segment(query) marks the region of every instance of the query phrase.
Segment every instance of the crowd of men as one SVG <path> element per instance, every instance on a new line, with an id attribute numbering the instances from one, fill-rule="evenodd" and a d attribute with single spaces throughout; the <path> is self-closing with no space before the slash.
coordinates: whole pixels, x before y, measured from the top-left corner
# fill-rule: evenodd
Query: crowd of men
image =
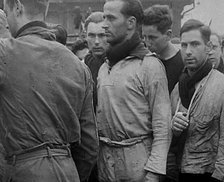
<path id="1" fill-rule="evenodd" d="M 165 5 L 154 5 L 144 10 L 140 0 L 106 0 L 102 12 L 94 12 L 89 15 L 85 22 L 86 37 L 77 41 L 70 49 L 66 46 L 67 30 L 62 26 L 45 22 L 45 16 L 49 4 L 48 0 L 4 0 L 4 11 L 0 11 L 0 145 L 0 181 L 7 182 L 142 182 L 224 182 L 224 67 L 222 42 L 220 36 L 199 20 L 191 19 L 185 22 L 180 30 L 180 46 L 176 46 L 171 42 L 172 36 L 172 23 L 173 19 L 171 9 Z"/>

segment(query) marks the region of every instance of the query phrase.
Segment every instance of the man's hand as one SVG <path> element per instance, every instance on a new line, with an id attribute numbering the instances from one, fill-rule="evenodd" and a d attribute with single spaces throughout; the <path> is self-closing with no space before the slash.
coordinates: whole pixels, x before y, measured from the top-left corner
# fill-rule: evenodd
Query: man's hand
<path id="1" fill-rule="evenodd" d="M 189 121 L 187 117 L 187 114 L 182 112 L 179 112 L 173 117 L 172 122 L 172 129 L 173 133 L 175 136 L 179 136 L 183 131 L 184 130 L 188 127 Z"/>
<path id="2" fill-rule="evenodd" d="M 159 182 L 159 174 L 153 173 L 148 171 L 146 174 L 146 175 L 143 180 L 143 182 Z"/>

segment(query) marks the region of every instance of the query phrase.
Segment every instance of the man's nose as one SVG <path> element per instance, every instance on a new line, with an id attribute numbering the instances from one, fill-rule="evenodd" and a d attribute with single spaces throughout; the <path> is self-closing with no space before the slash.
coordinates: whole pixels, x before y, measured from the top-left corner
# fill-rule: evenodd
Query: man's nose
<path id="1" fill-rule="evenodd" d="M 191 46 L 188 45 L 186 49 L 186 53 L 187 55 L 192 54 Z"/>
<path id="2" fill-rule="evenodd" d="M 108 26 L 107 21 L 108 20 L 104 19 L 102 27 L 104 29 L 108 29 Z"/>
<path id="3" fill-rule="evenodd" d="M 95 38 L 95 44 L 99 44 L 99 37 L 97 35 Z"/>

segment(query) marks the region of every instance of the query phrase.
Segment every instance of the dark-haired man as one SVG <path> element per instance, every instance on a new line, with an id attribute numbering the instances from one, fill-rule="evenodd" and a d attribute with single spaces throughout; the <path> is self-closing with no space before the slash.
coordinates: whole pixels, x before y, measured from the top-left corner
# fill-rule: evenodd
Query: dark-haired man
<path id="1" fill-rule="evenodd" d="M 6 152 L 6 157 L 9 168 L 5 176 L 5 181 L 17 181 L 28 182 L 32 181 L 41 182 L 60 182 L 83 181 L 87 179 L 96 160 L 98 149 L 98 144 L 94 114 L 92 107 L 92 79 L 87 67 L 76 58 L 73 53 L 60 43 L 53 41 L 55 37 L 43 21 L 45 17 L 45 13 L 48 6 L 48 0 L 4 0 L 4 7 L 9 25 L 9 28 L 14 38 L 1 40 L 0 43 L 0 96 L 1 94 L 0 109 L 1 116 L 0 125 L 0 135 L 2 143 Z M 75 153 L 75 164 L 72 158 L 70 150 L 69 143 L 74 143 L 73 153 Z"/>
<path id="2" fill-rule="evenodd" d="M 108 60 L 100 67 L 98 78 L 98 97 L 97 120 L 99 128 L 100 142 L 100 150 L 98 162 L 99 182 L 113 182 L 117 181 L 130 182 L 158 182 L 160 175 L 166 173 L 166 158 L 169 145 L 170 123 L 171 115 L 169 95 L 166 76 L 164 67 L 160 61 L 151 53 L 146 49 L 141 39 L 139 30 L 141 29 L 143 14 L 142 6 L 139 0 L 107 0 L 104 6 L 104 25 L 107 41 L 110 45 L 107 54 Z"/>
<path id="3" fill-rule="evenodd" d="M 181 51 L 186 69 L 184 71 L 181 75 L 178 83 L 175 87 L 171 95 L 171 100 L 173 115 L 172 123 L 173 139 L 177 139 L 177 162 L 180 175 L 179 182 L 196 182 L 201 181 L 205 182 L 224 181 L 224 100 L 224 75 L 218 71 L 212 68 L 212 63 L 208 60 L 208 55 L 211 50 L 210 37 L 211 32 L 209 27 L 197 20 L 191 19 L 184 23 L 180 30 L 181 46 Z"/>
<path id="4" fill-rule="evenodd" d="M 155 52 L 159 57 L 163 63 L 165 67 L 168 81 L 168 85 L 169 93 L 171 93 L 175 85 L 178 81 L 180 75 L 184 67 L 180 51 L 176 46 L 171 43 L 172 33 L 172 13 L 168 6 L 166 5 L 153 5 L 153 6 L 146 9 L 144 13 L 143 28 L 143 36 L 145 40 L 145 42 L 150 51 Z"/>

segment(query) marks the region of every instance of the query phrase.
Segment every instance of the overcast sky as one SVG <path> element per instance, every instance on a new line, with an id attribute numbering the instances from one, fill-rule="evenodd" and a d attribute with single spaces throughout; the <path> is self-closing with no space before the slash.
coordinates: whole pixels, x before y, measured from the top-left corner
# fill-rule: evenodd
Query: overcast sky
<path id="1" fill-rule="evenodd" d="M 221 35 L 224 35 L 224 0 L 195 0 L 195 8 L 186 14 L 185 15 L 181 22 L 182 24 L 187 20 L 191 18 L 199 19 L 200 20 L 204 23 L 208 25 L 211 20 L 211 29 L 215 31 Z M 185 12 L 187 10 L 193 7 L 191 6 L 186 6 L 184 9 Z"/>

